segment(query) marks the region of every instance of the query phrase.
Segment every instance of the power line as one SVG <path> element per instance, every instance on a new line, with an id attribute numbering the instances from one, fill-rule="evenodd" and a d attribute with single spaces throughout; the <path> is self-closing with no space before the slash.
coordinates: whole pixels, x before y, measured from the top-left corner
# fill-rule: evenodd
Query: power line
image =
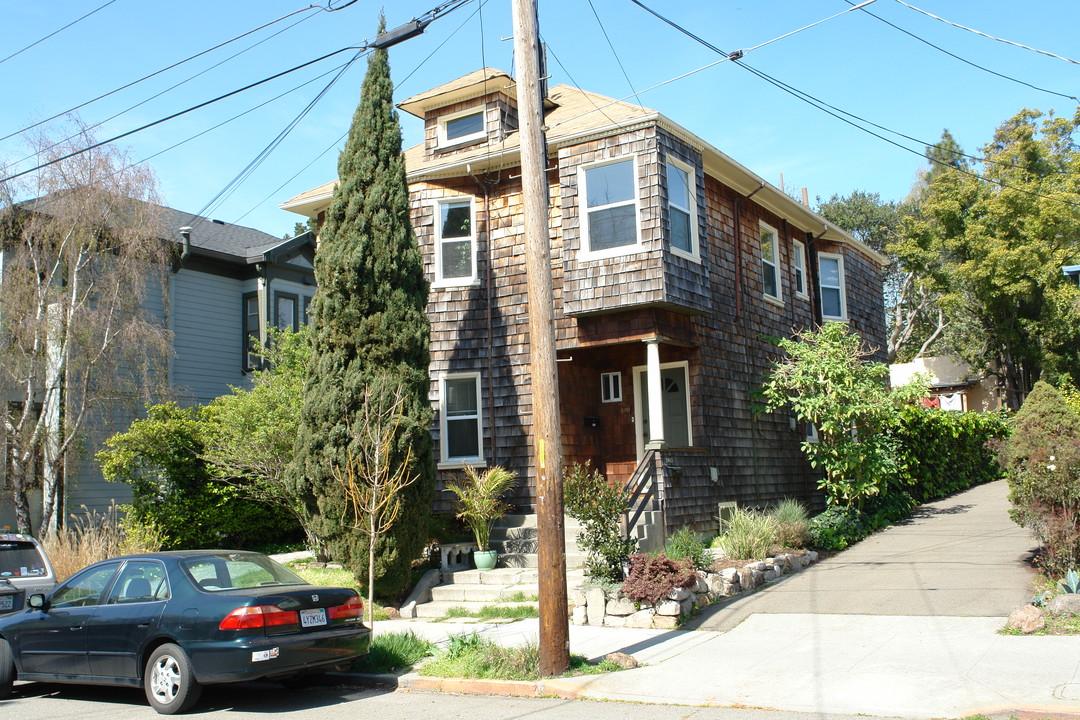
<path id="1" fill-rule="evenodd" d="M 295 15 L 315 9 L 322 10 L 321 6 L 314 5 L 289 13 L 226 41 L 218 44 L 121 86 L 21 129 L 0 137 L 1 142 L 63 116 L 74 112 L 84 107 L 177 67 L 246 37 Z"/>
<path id="2" fill-rule="evenodd" d="M 991 69 L 962 57 L 911 32 L 864 8 L 864 13 L 902 33 L 952 58 L 979 70 L 1013 83 L 1021 85 L 1037 91 L 1072 100 L 1080 105 L 1080 100 L 1075 96 L 1038 86 L 1028 82 Z M 844 0 L 852 5 L 853 0 Z"/>
<path id="3" fill-rule="evenodd" d="M 109 0 L 104 4 L 53 32 L 37 40 L 4 58 L 0 60 L 1 64 L 15 57 L 25 51 L 56 35 L 114 3 L 117 0 Z"/>
<path id="4" fill-rule="evenodd" d="M 310 61 L 273 75 L 230 92 L 128 131 L 41 164 L 35 167 L 0 179 L 1 183 L 20 177 L 79 155 L 88 151 L 116 141 L 189 113 L 238 94 L 314 64 L 345 51 L 363 49 L 356 47 L 346 47 L 332 52 Z"/>
<path id="5" fill-rule="evenodd" d="M 856 115 L 842 111 L 832 112 L 826 104 L 805 92 L 796 89 L 760 71 L 745 64 L 741 59 L 745 51 L 726 52 L 700 38 L 678 24 L 644 5 L 638 0 L 630 0 L 670 26 L 719 54 L 726 60 L 730 60 L 767 82 L 826 113 L 868 134 L 907 152 L 925 158 L 925 154 L 896 142 L 838 114 L 838 112 L 902 137 L 909 137 L 897 132 L 872 123 Z M 1004 189 L 1009 189 L 1039 198 L 1050 200 L 1072 207 L 1080 208 L 1080 204 L 1044 195 L 1040 193 L 1013 186 L 999 180 L 981 175 L 963 168 L 955 167 L 956 171 L 967 175 L 984 182 L 992 183 Z M 955 153 L 983 163 L 995 164 L 1011 168 L 1016 167 L 1008 163 L 1002 163 L 985 158 L 979 158 L 960 153 Z M 865 3 L 849 8 L 860 9 Z M 762 43 L 756 48 L 769 43 Z M 922 144 L 939 147 L 928 143 Z"/>
<path id="6" fill-rule="evenodd" d="M 630 89 L 640 105 L 642 104 L 622 62 L 594 5 L 593 0 L 588 0 L 588 3 L 610 49 Z"/>
<path id="7" fill-rule="evenodd" d="M 995 36 L 961 24 L 948 20 L 922 9 L 901 0 L 895 0 L 900 4 L 912 10 L 956 28 L 961 29 L 992 40 L 1006 44 L 1064 61 L 1071 64 L 1080 65 L 1080 62 L 1051 52 L 1039 49 L 1017 42 Z"/>

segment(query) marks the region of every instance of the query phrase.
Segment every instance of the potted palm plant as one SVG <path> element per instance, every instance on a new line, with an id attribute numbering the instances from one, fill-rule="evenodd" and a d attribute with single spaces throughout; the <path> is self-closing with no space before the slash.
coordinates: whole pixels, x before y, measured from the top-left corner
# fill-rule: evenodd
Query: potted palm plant
<path id="1" fill-rule="evenodd" d="M 509 505 L 501 501 L 500 497 L 515 482 L 515 473 L 498 466 L 489 468 L 480 473 L 470 466 L 465 466 L 465 475 L 462 479 L 448 482 L 447 487 L 455 496 L 455 504 L 458 511 L 457 515 L 473 533 L 478 549 L 474 554 L 474 562 L 478 570 L 489 570 L 495 567 L 498 555 L 496 551 L 490 549 L 490 536 L 495 522 L 510 509 Z"/>

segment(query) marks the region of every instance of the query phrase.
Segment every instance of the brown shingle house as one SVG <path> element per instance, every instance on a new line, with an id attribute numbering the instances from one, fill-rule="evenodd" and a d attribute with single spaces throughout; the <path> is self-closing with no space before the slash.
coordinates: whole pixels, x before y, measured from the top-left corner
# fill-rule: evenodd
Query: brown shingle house
<path id="1" fill-rule="evenodd" d="M 766 505 L 790 496 L 818 504 L 815 479 L 799 447 L 808 431 L 780 412 L 755 417 L 753 396 L 775 352 L 768 339 L 834 319 L 846 322 L 876 348 L 885 345 L 881 268 L 886 259 L 772 186 L 693 133 L 652 110 L 558 84 L 545 100 L 560 397 L 566 463 L 591 460 L 612 482 L 641 484 L 655 491 L 653 540 L 683 525 L 715 531 L 720 505 Z M 399 108 L 424 120 L 425 141 L 405 151 L 414 222 L 430 283 L 432 401 L 437 410 L 436 453 L 441 474 L 469 465 L 502 465 L 527 474 L 531 418 L 528 330 L 516 95 L 513 79 L 501 71 L 484 69 L 403 101 Z M 290 199 L 282 207 L 314 218 L 329 205 L 333 182 Z M 524 512 L 535 503 L 535 484 L 527 477 L 513 499 Z M 662 398 L 650 413 L 649 396 Z"/>

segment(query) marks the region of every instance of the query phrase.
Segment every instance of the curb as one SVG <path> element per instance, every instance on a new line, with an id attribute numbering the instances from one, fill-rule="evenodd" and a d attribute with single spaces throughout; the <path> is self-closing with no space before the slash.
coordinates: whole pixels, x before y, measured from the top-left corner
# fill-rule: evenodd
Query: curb
<path id="1" fill-rule="evenodd" d="M 392 687 L 396 689 L 521 697 L 558 697 L 564 699 L 580 699 L 581 690 L 575 686 L 564 684 L 557 678 L 544 681 L 520 681 L 422 676 L 414 672 L 403 674 L 332 673 L 328 675 L 344 683 L 361 686 L 375 686 Z"/>
<path id="2" fill-rule="evenodd" d="M 1019 720 L 1080 720 L 1080 705 L 1035 705 L 1018 707 L 1009 705 L 997 706 L 977 709 L 966 715 L 980 714 L 991 718 L 1007 718 Z"/>

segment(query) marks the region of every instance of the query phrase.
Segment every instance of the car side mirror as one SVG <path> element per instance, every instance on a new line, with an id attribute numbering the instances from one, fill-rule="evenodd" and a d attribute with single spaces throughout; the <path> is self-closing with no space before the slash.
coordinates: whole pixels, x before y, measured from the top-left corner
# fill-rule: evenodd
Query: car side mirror
<path id="1" fill-rule="evenodd" d="M 45 595 L 38 593 L 40 594 L 34 594 L 29 597 L 28 602 L 29 607 L 42 610 L 46 609 Z"/>

